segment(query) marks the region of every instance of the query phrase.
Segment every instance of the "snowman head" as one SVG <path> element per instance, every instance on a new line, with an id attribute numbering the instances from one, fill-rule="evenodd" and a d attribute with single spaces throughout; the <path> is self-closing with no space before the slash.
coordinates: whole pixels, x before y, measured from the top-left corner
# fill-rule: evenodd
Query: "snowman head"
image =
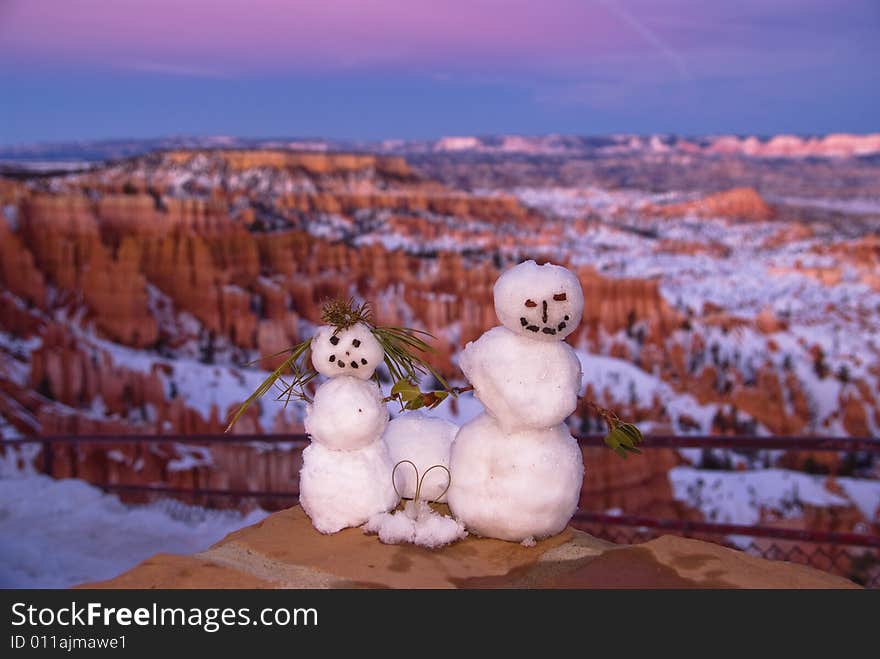
<path id="1" fill-rule="evenodd" d="M 494 287 L 494 301 L 496 313 L 502 324 L 511 331 L 539 340 L 551 341 L 562 340 L 572 332 L 581 321 L 584 304 L 583 292 L 577 277 L 566 268 L 552 264 L 537 265 L 532 259 L 506 270 L 497 280 Z"/>
<path id="2" fill-rule="evenodd" d="M 311 342 L 311 357 L 314 368 L 321 374 L 328 377 L 343 375 L 350 376 L 366 380 L 372 376 L 384 357 L 383 349 L 368 326 L 362 323 L 357 323 L 348 328 L 341 329 L 332 325 L 321 326 Z"/>

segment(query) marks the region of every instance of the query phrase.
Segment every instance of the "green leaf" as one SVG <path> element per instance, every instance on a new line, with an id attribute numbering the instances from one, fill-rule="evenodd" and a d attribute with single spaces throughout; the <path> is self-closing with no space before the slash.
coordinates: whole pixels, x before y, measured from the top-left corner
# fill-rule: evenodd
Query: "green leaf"
<path id="1" fill-rule="evenodd" d="M 629 445 L 634 446 L 643 442 L 644 438 L 638 427 L 630 423 L 623 423 L 618 425 L 617 430 L 627 437 L 630 441 Z"/>
<path id="2" fill-rule="evenodd" d="M 418 397 L 411 400 L 405 405 L 405 409 L 410 410 L 416 410 L 422 408 L 425 404 L 421 396 Z"/>
<path id="3" fill-rule="evenodd" d="M 411 401 L 421 396 L 421 391 L 415 384 L 405 379 L 401 379 L 395 383 L 391 390 L 391 395 L 399 395 L 403 401 Z"/>
<path id="4" fill-rule="evenodd" d="M 635 446 L 643 441 L 643 436 L 641 432 L 635 425 L 627 423 L 622 423 L 615 426 L 604 438 L 604 443 L 621 457 L 626 458 L 629 453 L 639 454 L 642 452 Z"/>

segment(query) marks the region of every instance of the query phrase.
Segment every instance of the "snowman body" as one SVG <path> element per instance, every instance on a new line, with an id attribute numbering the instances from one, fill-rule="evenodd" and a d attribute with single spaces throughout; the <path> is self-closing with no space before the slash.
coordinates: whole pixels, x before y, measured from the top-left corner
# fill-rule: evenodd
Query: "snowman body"
<path id="1" fill-rule="evenodd" d="M 446 503 L 446 494 L 449 484 L 449 467 L 451 446 L 458 431 L 458 426 L 446 420 L 428 415 L 420 411 L 411 411 L 391 420 L 383 436 L 383 441 L 387 446 L 394 464 L 402 463 L 395 472 L 394 477 L 396 488 L 402 498 L 411 499 L 415 496 L 417 481 L 421 481 L 420 498 L 425 501 Z"/>
<path id="2" fill-rule="evenodd" d="M 503 325 L 492 329 L 464 348 L 459 364 L 487 412 L 461 427 L 453 443 L 450 457 L 451 485 L 447 496 L 451 510 L 469 530 L 479 535 L 513 541 L 525 541 L 553 535 L 563 531 L 577 507 L 584 473 L 581 450 L 563 422 L 576 409 L 582 374 L 579 360 L 571 347 L 562 341 L 580 322 L 584 302 L 580 283 L 567 269 L 549 264 L 540 266 L 529 260 L 507 271 L 497 280 L 494 291 L 495 309 Z"/>
<path id="3" fill-rule="evenodd" d="M 342 331 L 331 326 L 322 326 L 312 341 L 311 351 L 313 364 L 317 371 L 330 379 L 318 388 L 313 401 L 307 408 L 305 427 L 313 442 L 303 451 L 303 464 L 300 474 L 300 504 L 318 531 L 329 534 L 348 527 L 360 526 L 375 514 L 388 511 L 399 503 L 391 479 L 393 466 L 387 447 L 380 439 L 388 423 L 389 415 L 378 386 L 370 379 L 383 356 L 382 349 L 368 327 L 357 324 Z"/>

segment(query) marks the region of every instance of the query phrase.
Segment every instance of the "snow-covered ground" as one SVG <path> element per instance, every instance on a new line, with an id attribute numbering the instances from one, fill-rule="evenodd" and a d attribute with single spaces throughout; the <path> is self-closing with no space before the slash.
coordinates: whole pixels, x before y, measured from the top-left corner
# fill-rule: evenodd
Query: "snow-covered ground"
<path id="1" fill-rule="evenodd" d="M 880 511 L 880 481 L 842 477 L 835 478 L 836 483 L 842 488 L 844 495 L 835 494 L 826 487 L 826 477 L 779 469 L 761 469 L 745 471 L 718 471 L 683 466 L 670 469 L 669 476 L 675 498 L 701 511 L 705 519 L 712 522 L 751 525 L 760 523 L 762 511 L 784 518 L 798 517 L 804 505 L 827 507 L 855 505 L 867 520 L 875 519 Z"/>
<path id="2" fill-rule="evenodd" d="M 129 505 L 78 479 L 57 480 L 38 474 L 8 473 L 0 474 L 0 588 L 65 588 L 79 583 L 112 578 L 158 552 L 191 554 L 205 549 L 232 531 L 261 520 L 268 514 L 258 509 L 242 516 L 239 512 L 209 510 L 172 501 L 163 501 L 148 505 Z"/>

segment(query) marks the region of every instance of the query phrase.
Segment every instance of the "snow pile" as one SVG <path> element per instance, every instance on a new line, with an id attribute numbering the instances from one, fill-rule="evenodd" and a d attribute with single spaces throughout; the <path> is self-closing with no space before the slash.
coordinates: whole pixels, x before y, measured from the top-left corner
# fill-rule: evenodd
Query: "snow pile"
<path id="1" fill-rule="evenodd" d="M 169 500 L 143 506 L 125 505 L 116 497 L 76 479 L 56 480 L 42 475 L 28 474 L 7 475 L 0 483 L 0 588 L 66 588 L 79 583 L 107 579 L 119 574 L 158 552 L 190 554 L 204 550 L 231 532 L 259 521 L 268 513 L 257 510 L 245 515 L 235 512 L 211 511 Z"/>
<path id="2" fill-rule="evenodd" d="M 394 475 L 395 486 L 403 498 L 414 498 L 417 481 L 416 469 L 421 480 L 420 500 L 446 502 L 445 493 L 449 485 L 449 476 L 447 470 L 430 468 L 438 464 L 449 469 L 450 449 L 459 427 L 446 420 L 430 416 L 420 412 L 410 412 L 391 421 L 386 429 L 383 439 L 389 450 L 392 463 L 397 465 L 406 459 L 415 465 L 415 470 L 406 463 L 400 464 Z"/>
<path id="3" fill-rule="evenodd" d="M 849 499 L 859 510 L 862 515 L 868 520 L 880 520 L 880 481 L 854 478 L 836 478 L 836 482 L 840 485 Z"/>
<path id="4" fill-rule="evenodd" d="M 831 492 L 825 487 L 826 477 L 779 469 L 769 469 L 735 472 L 696 469 L 682 466 L 669 470 L 669 477 L 675 498 L 701 511 L 705 519 L 713 522 L 752 525 L 760 522 L 763 511 L 785 518 L 797 517 L 805 505 L 822 507 L 851 505 L 849 499 Z M 838 476 L 835 480 L 868 520 L 874 519 L 880 506 L 880 482 Z"/>
<path id="5" fill-rule="evenodd" d="M 379 540 L 386 544 L 397 544 L 408 543 L 430 548 L 437 548 L 450 544 L 467 535 L 464 525 L 451 517 L 439 514 L 432 510 L 426 501 L 420 500 L 417 504 L 412 501 L 408 502 L 403 510 L 383 513 L 373 516 L 363 528 L 365 533 L 378 534 Z"/>

